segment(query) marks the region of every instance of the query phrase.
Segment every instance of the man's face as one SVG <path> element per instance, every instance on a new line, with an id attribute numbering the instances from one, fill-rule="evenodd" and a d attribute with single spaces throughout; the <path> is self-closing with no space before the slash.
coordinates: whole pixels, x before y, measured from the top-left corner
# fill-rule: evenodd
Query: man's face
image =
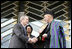
<path id="1" fill-rule="evenodd" d="M 29 18 L 27 17 L 25 17 L 23 21 L 23 24 L 26 25 L 29 23 Z"/>
<path id="2" fill-rule="evenodd" d="M 31 33 L 31 29 L 28 25 L 27 30 L 28 31 L 26 32 Z"/>
<path id="3" fill-rule="evenodd" d="M 50 14 L 46 14 L 45 16 L 44 14 L 44 20 L 47 22 L 50 20 L 51 16 Z"/>

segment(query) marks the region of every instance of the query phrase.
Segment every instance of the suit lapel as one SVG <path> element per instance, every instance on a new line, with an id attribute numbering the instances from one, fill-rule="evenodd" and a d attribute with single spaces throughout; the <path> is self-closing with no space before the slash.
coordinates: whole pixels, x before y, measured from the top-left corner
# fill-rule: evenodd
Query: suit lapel
<path id="1" fill-rule="evenodd" d="M 22 23 L 19 23 L 20 27 L 21 27 L 22 33 L 26 35 L 26 33 L 24 27 L 20 24 Z"/>

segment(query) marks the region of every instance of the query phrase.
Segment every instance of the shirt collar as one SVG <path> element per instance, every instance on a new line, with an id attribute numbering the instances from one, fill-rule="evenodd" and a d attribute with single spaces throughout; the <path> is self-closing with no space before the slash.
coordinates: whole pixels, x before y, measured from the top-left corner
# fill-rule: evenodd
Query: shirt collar
<path id="1" fill-rule="evenodd" d="M 28 24 L 29 25 L 28 23 L 26 26 L 22 26 L 25 28 Z"/>

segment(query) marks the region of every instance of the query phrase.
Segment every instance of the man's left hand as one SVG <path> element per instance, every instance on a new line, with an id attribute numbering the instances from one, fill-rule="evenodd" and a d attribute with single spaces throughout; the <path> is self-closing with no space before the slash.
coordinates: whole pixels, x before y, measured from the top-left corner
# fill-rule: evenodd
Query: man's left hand
<path id="1" fill-rule="evenodd" d="M 45 34 L 41 35 L 45 38 L 47 37 L 47 34 Z"/>

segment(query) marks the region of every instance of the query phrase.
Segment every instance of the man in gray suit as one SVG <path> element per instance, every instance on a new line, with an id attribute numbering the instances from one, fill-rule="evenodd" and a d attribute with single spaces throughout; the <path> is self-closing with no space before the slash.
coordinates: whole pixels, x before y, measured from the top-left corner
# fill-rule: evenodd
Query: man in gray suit
<path id="1" fill-rule="evenodd" d="M 36 37 L 30 38 L 27 36 L 26 28 L 25 28 L 28 24 L 29 23 L 29 19 L 28 16 L 24 15 L 26 16 L 21 16 L 20 19 L 20 23 L 18 23 L 14 26 L 13 30 L 12 39 L 11 37 L 9 48 L 27 48 L 26 45 L 26 43 L 36 43 L 37 39 Z"/>

